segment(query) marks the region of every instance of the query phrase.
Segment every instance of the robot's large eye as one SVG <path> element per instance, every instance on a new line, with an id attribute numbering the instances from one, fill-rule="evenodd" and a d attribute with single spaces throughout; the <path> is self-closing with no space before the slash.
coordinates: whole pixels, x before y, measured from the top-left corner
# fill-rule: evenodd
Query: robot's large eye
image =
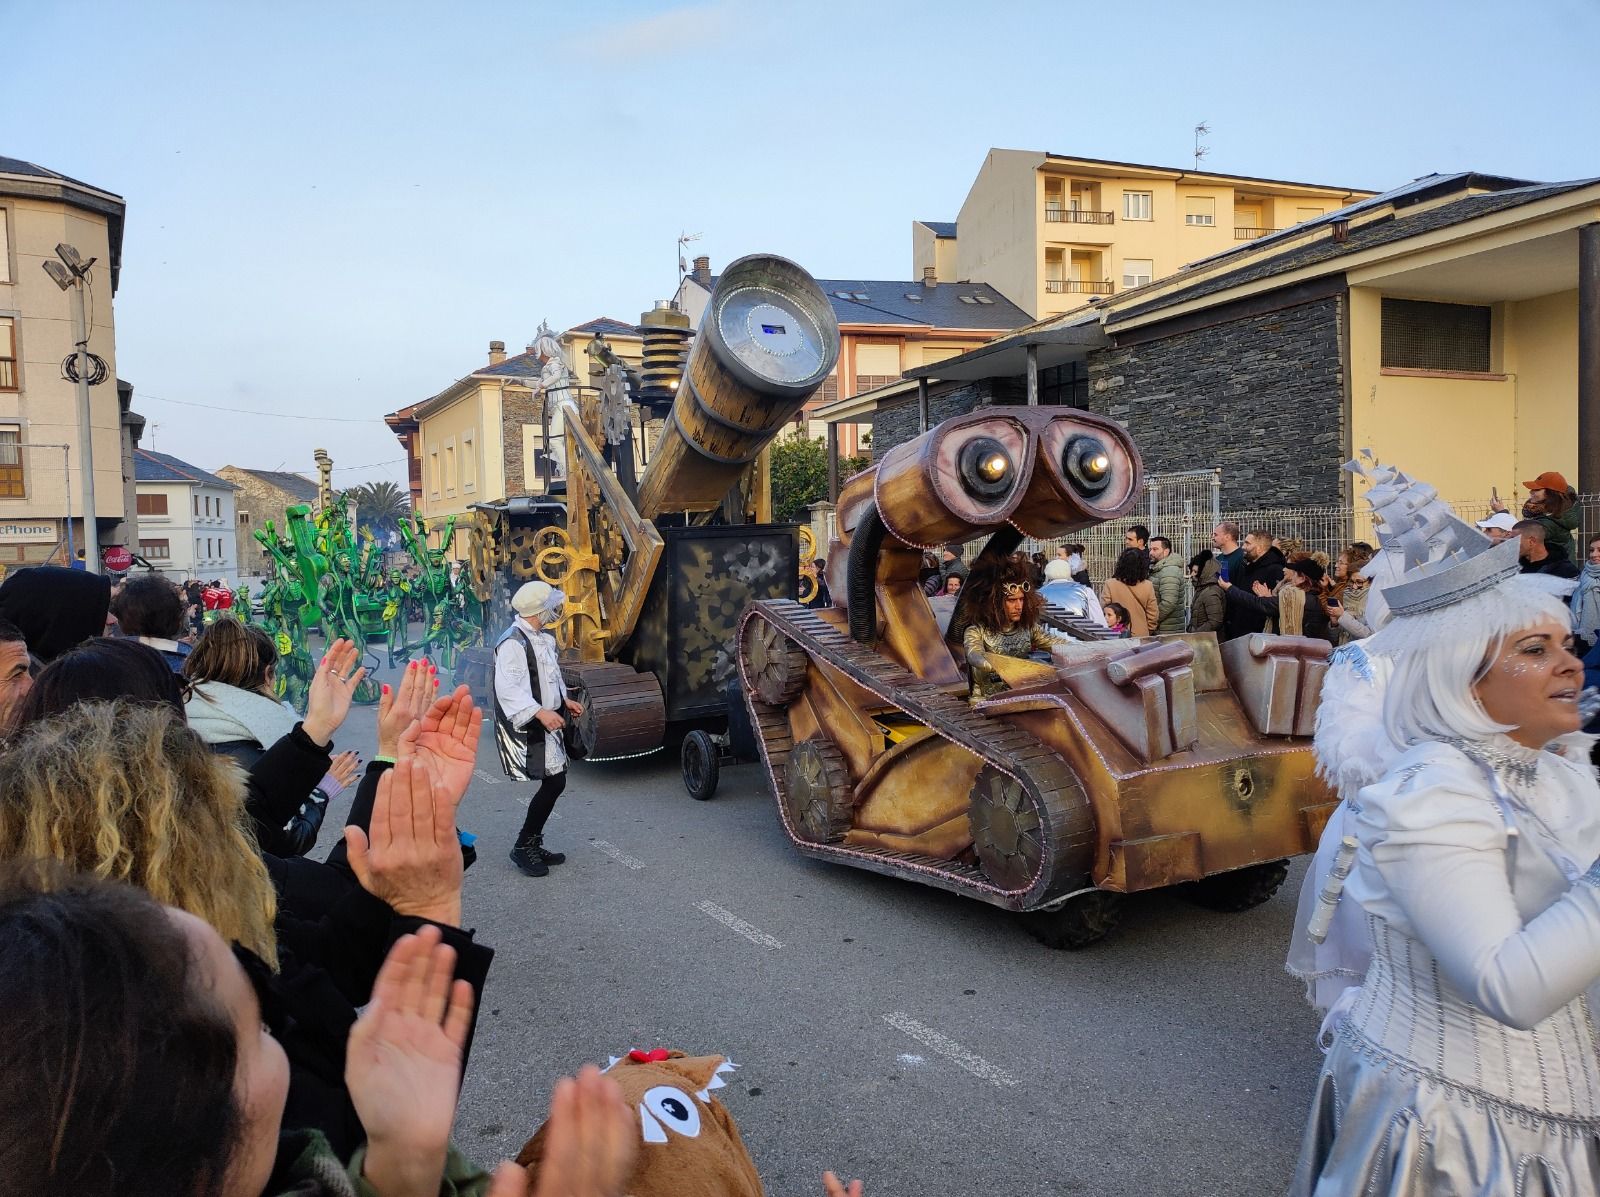
<path id="1" fill-rule="evenodd" d="M 1012 487 L 1015 476 L 1015 468 L 1011 456 L 997 439 L 990 437 L 976 437 L 962 448 L 958 460 L 958 470 L 964 488 L 975 497 L 982 499 L 994 499 L 1004 496 Z"/>
<path id="2" fill-rule="evenodd" d="M 1079 489 L 1087 494 L 1096 494 L 1104 490 L 1110 482 L 1112 474 L 1112 459 L 1104 444 L 1097 438 L 1085 435 L 1077 435 L 1068 442 L 1063 453 L 1063 470 L 1069 480 Z"/>
<path id="3" fill-rule="evenodd" d="M 672 1086 L 654 1086 L 645 1093 L 639 1107 L 645 1142 L 660 1143 L 668 1142 L 662 1127 L 668 1128 L 687 1138 L 697 1137 L 700 1131 L 700 1115 L 694 1100 L 686 1093 Z"/>

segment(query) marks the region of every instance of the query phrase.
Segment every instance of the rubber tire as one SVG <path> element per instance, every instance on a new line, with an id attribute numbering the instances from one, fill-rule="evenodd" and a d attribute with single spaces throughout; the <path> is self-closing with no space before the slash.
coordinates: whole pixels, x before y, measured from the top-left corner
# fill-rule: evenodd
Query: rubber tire
<path id="1" fill-rule="evenodd" d="M 699 801 L 709 801 L 715 794 L 718 787 L 720 775 L 720 756 L 717 746 L 708 732 L 697 729 L 691 731 L 685 736 L 680 753 L 680 762 L 685 788 L 691 797 Z"/>
<path id="2" fill-rule="evenodd" d="M 1056 910 L 1026 913 L 1020 916 L 1026 928 L 1044 946 L 1057 950 L 1080 950 L 1100 941 L 1116 929 L 1120 921 L 1123 895 L 1103 890 L 1091 890 L 1076 896 Z"/>
<path id="3" fill-rule="evenodd" d="M 1251 909 L 1271 899 L 1285 883 L 1289 865 L 1288 860 L 1277 860 L 1215 875 L 1178 887 L 1186 899 L 1204 908 L 1225 913 L 1236 913 Z"/>

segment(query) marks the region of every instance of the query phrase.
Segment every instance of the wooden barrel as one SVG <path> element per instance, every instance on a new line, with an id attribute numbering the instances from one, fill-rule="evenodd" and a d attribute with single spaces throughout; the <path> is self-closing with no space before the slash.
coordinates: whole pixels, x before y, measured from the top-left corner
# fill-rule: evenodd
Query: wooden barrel
<path id="1" fill-rule="evenodd" d="M 689 363 L 653 458 L 640 482 L 638 508 L 647 520 L 672 511 L 701 512 L 717 507 L 745 469 L 822 385 L 838 358 L 839 333 L 831 305 L 814 280 L 795 263 L 774 255 L 752 255 L 733 262 L 721 275 L 703 317 Z"/>

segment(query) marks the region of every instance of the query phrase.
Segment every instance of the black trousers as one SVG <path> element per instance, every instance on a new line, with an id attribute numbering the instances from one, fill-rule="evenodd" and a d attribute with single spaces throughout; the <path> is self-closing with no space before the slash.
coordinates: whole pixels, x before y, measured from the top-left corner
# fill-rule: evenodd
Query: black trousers
<path id="1" fill-rule="evenodd" d="M 519 843 L 542 834 L 543 828 L 565 787 L 567 774 L 564 769 L 559 773 L 543 778 L 540 787 L 530 799 L 525 819 L 519 837 Z"/>

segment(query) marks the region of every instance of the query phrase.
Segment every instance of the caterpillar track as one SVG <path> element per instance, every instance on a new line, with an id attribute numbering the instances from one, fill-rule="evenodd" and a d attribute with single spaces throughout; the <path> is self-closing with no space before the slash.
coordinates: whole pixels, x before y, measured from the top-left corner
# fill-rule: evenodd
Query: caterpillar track
<path id="1" fill-rule="evenodd" d="M 1087 794 L 1063 759 L 1023 730 L 978 712 L 950 688 L 924 682 L 896 663 L 859 644 L 799 603 L 779 600 L 753 603 L 741 621 L 739 665 L 761 752 L 786 833 L 802 853 L 941 888 L 1014 911 L 1036 910 L 1087 886 L 1097 837 Z M 847 843 L 838 831 L 822 843 L 806 833 L 789 790 L 791 757 L 796 750 L 785 703 L 766 700 L 804 687 L 804 662 L 835 670 L 882 700 L 884 711 L 906 716 L 983 762 L 973 789 L 972 825 L 977 863 Z M 853 800 L 860 781 L 834 775 L 831 784 L 849 786 Z"/>

